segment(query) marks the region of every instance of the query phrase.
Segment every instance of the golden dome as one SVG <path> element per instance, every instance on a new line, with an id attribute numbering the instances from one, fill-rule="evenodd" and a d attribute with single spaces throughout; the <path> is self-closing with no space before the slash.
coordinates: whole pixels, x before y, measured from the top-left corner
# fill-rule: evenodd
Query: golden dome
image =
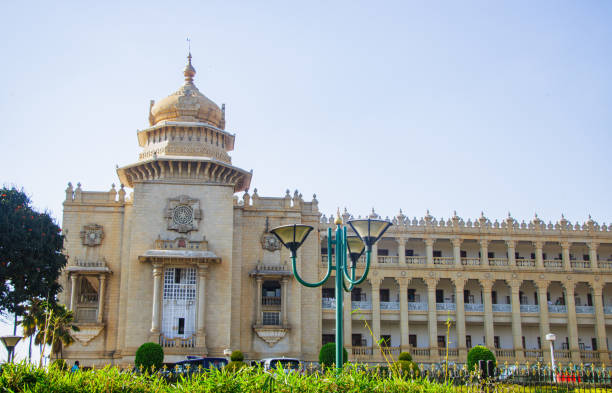
<path id="1" fill-rule="evenodd" d="M 193 78 L 196 72 L 191 63 L 191 53 L 188 54 L 188 63 L 184 69 L 185 83 L 178 91 L 156 103 L 152 103 L 150 110 L 149 121 L 152 126 L 164 121 L 204 122 L 212 125 L 217 128 L 224 129 L 224 121 L 222 111 L 215 103 L 200 92 L 193 82 Z"/>

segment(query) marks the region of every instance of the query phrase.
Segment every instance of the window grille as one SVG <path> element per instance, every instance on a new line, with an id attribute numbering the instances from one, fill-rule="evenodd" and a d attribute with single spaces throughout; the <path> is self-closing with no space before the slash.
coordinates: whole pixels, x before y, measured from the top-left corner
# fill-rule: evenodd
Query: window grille
<path id="1" fill-rule="evenodd" d="M 263 324 L 266 325 L 280 325 L 280 312 L 263 312 Z"/>
<path id="2" fill-rule="evenodd" d="M 195 334 L 196 304 L 196 268 L 165 268 L 164 273 L 163 302 L 162 319 L 162 334 L 167 338 L 174 338 L 178 337 L 187 338 Z"/>

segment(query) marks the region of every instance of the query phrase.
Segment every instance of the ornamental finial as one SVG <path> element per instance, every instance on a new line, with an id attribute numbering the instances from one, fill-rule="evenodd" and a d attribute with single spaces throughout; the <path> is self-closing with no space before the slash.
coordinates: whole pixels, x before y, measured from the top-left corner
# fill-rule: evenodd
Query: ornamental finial
<path id="1" fill-rule="evenodd" d="M 337 213 L 337 217 L 335 221 L 335 225 L 342 225 L 343 221 L 341 216 L 339 207 L 338 206 Z"/>
<path id="2" fill-rule="evenodd" d="M 187 57 L 188 61 L 188 62 L 184 70 L 185 81 L 188 85 L 193 83 L 193 77 L 195 76 L 196 72 L 195 68 L 192 65 L 192 61 L 191 63 L 192 56 L 190 51 L 190 49 Z"/>

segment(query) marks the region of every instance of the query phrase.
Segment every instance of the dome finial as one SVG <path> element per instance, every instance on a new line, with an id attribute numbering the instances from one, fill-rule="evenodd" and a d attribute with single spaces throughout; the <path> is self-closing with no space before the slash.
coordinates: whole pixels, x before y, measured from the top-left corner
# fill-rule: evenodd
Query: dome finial
<path id="1" fill-rule="evenodd" d="M 193 83 L 193 77 L 195 76 L 196 72 L 195 68 L 192 65 L 192 61 L 191 63 L 192 56 L 189 48 L 189 52 L 187 57 L 188 61 L 187 66 L 186 64 L 184 71 L 185 81 L 188 85 Z"/>

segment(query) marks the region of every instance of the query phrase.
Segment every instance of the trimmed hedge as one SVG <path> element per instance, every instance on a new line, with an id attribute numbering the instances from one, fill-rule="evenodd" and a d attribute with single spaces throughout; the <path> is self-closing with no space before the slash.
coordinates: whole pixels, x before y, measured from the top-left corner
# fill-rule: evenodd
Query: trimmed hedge
<path id="1" fill-rule="evenodd" d="M 479 360 L 492 360 L 496 364 L 496 360 L 495 356 L 491 350 L 486 347 L 478 345 L 474 347 L 468 352 L 467 359 L 467 367 L 469 371 L 473 371 L 477 369 Z"/>
<path id="2" fill-rule="evenodd" d="M 401 352 L 398 359 L 400 361 L 412 361 L 412 357 L 410 353 L 408 352 Z"/>
<path id="3" fill-rule="evenodd" d="M 145 370 L 158 370 L 162 367 L 164 355 L 162 346 L 153 342 L 149 342 L 141 345 L 136 352 L 135 363 L 136 368 L 140 369 L 141 367 Z"/>
<path id="4" fill-rule="evenodd" d="M 230 360 L 233 361 L 237 361 L 241 362 L 244 361 L 244 356 L 242 352 L 239 350 L 235 350 L 237 351 L 233 351 L 231 354 Z"/>
<path id="5" fill-rule="evenodd" d="M 332 365 L 335 365 L 336 361 L 335 354 L 336 356 L 336 347 L 335 343 L 328 343 L 323 345 L 320 351 L 319 356 L 319 362 L 322 366 L 327 367 L 332 367 Z M 348 361 L 348 354 L 346 350 L 347 349 L 343 349 L 343 365 Z"/>

